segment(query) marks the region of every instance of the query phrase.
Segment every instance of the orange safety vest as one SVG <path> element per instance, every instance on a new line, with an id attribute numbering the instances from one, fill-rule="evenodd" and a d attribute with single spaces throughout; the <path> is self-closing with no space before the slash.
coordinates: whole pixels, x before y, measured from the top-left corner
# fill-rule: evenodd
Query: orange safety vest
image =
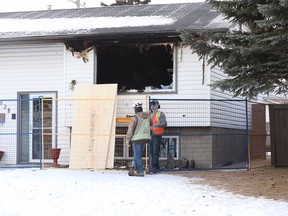
<path id="1" fill-rule="evenodd" d="M 153 119 L 153 126 L 156 125 L 158 125 L 160 122 L 160 118 L 159 120 L 160 116 L 160 111 L 158 111 L 154 114 Z M 153 127 L 153 134 L 163 134 L 164 132 L 164 128 L 160 127 Z"/>

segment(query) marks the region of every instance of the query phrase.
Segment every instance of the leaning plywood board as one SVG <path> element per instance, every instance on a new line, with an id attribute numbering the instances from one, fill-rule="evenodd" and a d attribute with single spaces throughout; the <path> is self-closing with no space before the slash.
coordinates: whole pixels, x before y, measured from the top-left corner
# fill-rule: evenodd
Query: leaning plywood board
<path id="1" fill-rule="evenodd" d="M 114 115 L 112 119 L 112 125 L 110 133 L 111 135 L 109 140 L 109 144 L 108 151 L 106 159 L 106 168 L 112 168 L 114 167 L 114 163 L 115 145 L 115 139 L 116 121 L 116 110 L 117 102 L 115 99 L 114 108 Z"/>
<path id="2" fill-rule="evenodd" d="M 97 119 L 98 124 L 95 124 L 98 126 L 97 131 L 98 134 L 97 139 L 96 151 L 95 152 L 94 169 L 113 168 L 114 157 L 115 139 L 115 134 L 116 116 L 115 114 L 116 108 L 117 86 L 118 85 L 114 84 L 104 85 L 93 85 L 94 91 L 94 98 L 98 98 L 101 99 L 96 101 L 97 105 L 98 114 Z M 109 164 L 106 162 L 109 161 Z"/>
<path id="3" fill-rule="evenodd" d="M 92 110 L 93 106 L 93 100 L 90 99 L 93 98 L 93 92 L 91 87 L 86 86 L 86 87 L 78 85 L 75 88 L 75 97 L 73 105 L 72 130 L 71 139 L 70 162 L 69 167 L 73 169 L 93 168 L 93 158 L 94 146 L 92 141 L 94 137 L 91 137 L 91 131 L 94 127 L 95 121 Z"/>
<path id="4" fill-rule="evenodd" d="M 115 139 L 115 130 L 116 118 L 115 114 L 116 108 L 117 84 L 109 84 L 107 85 L 78 85 L 75 89 L 75 96 L 82 99 L 87 97 L 87 100 L 81 101 L 81 105 L 77 104 L 80 101 L 76 100 L 75 107 L 75 113 L 73 113 L 72 140 L 71 144 L 70 167 L 75 169 L 84 168 L 102 169 L 109 168 L 113 168 Z M 87 135 L 78 136 L 79 133 L 83 133 Z M 82 106 L 85 109 L 78 108 Z"/>

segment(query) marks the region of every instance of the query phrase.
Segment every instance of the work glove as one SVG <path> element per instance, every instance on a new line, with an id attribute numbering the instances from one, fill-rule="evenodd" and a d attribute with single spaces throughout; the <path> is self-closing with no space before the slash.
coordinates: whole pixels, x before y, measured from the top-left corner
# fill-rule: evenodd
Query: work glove
<path id="1" fill-rule="evenodd" d="M 127 147 L 131 147 L 131 141 L 128 139 L 126 139 L 126 145 Z"/>

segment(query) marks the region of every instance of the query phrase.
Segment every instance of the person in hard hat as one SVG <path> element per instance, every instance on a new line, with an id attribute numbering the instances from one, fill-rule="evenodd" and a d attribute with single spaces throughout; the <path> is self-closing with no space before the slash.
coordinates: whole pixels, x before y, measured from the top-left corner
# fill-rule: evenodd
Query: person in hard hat
<path id="1" fill-rule="evenodd" d="M 154 171 L 158 170 L 160 166 L 159 165 L 160 149 L 162 136 L 164 133 L 164 128 L 167 127 L 167 123 L 165 114 L 161 111 L 158 109 L 160 109 L 160 105 L 158 101 L 159 100 L 152 100 L 150 103 L 151 116 L 152 124 L 151 130 L 152 132 L 152 136 L 150 144 L 150 152 L 152 156 L 152 171 Z"/>
<path id="2" fill-rule="evenodd" d="M 149 112 L 143 112 L 142 103 L 140 102 L 136 102 L 133 106 L 135 114 L 136 115 L 132 116 L 131 121 L 128 127 L 127 135 L 126 140 L 126 144 L 130 146 L 130 142 L 132 144 L 133 152 L 133 157 L 132 166 L 129 172 L 128 173 L 129 176 L 139 176 L 143 177 L 144 175 L 144 171 L 142 159 L 142 155 L 145 145 L 150 142 L 151 138 L 150 129 L 152 123 Z"/>

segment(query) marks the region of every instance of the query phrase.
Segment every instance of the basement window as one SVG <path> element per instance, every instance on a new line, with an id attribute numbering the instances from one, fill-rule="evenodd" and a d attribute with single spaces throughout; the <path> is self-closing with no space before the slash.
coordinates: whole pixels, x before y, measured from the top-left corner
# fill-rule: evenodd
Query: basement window
<path id="1" fill-rule="evenodd" d="M 170 154 L 171 155 L 173 159 L 178 160 L 179 158 L 179 136 L 172 136 L 164 135 L 162 138 L 160 148 L 160 160 L 167 160 L 168 154 Z M 125 136 L 116 136 L 115 143 L 115 150 L 114 155 L 115 159 L 132 159 L 133 157 L 133 149 L 125 144 L 126 138 Z M 146 157 L 146 144 L 145 146 L 142 155 L 142 157 Z"/>
<path id="2" fill-rule="evenodd" d="M 175 83 L 173 79 L 175 75 L 173 62 L 174 54 L 173 44 L 131 44 L 129 45 L 110 45 L 97 47 L 97 84 L 118 83 L 118 93 L 143 92 L 168 92 L 175 91 Z"/>
<path id="3" fill-rule="evenodd" d="M 168 136 L 163 136 L 161 141 L 160 150 L 160 159 L 167 159 L 168 154 L 170 154 L 171 155 L 173 159 L 178 159 L 179 155 L 179 136 L 170 136 L 166 135 Z"/>

